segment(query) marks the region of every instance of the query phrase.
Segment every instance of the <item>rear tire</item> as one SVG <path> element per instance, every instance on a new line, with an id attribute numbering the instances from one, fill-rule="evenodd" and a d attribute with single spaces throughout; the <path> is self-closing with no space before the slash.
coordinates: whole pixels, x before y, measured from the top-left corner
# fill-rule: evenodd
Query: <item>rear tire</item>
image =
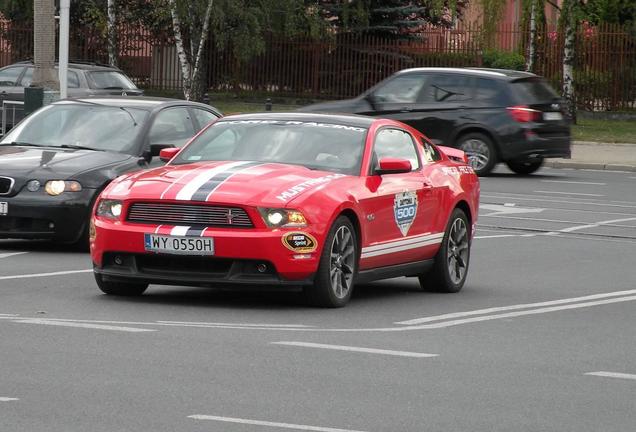
<path id="1" fill-rule="evenodd" d="M 93 273 L 97 284 L 101 291 L 108 295 L 123 296 L 139 296 L 143 294 L 148 287 L 148 283 L 136 283 L 120 282 L 104 281 L 101 274 Z"/>
<path id="2" fill-rule="evenodd" d="M 433 268 L 427 273 L 418 277 L 422 290 L 452 293 L 460 292 L 465 282 L 468 271 L 470 256 L 470 241 L 471 237 L 470 226 L 466 213 L 457 207 L 452 213 L 445 232 L 442 243 L 434 261 Z"/>
<path id="3" fill-rule="evenodd" d="M 541 158 L 539 159 L 523 160 L 507 161 L 506 164 L 509 168 L 511 170 L 517 174 L 524 175 L 528 175 L 533 173 L 537 171 L 543 164 L 544 160 L 545 159 Z"/>
<path id="4" fill-rule="evenodd" d="M 316 306 L 333 308 L 342 307 L 348 303 L 353 291 L 355 275 L 358 267 L 358 245 L 356 232 L 350 220 L 346 216 L 341 216 L 336 219 L 330 230 L 322 250 L 319 266 L 313 284 L 305 289 L 305 294 L 310 303 Z"/>
<path id="5" fill-rule="evenodd" d="M 478 176 L 484 176 L 490 173 L 497 162 L 497 155 L 496 150 L 490 138 L 484 134 L 475 132 L 476 133 L 469 133 L 460 137 L 457 143 L 457 147 L 466 153 L 469 164 Z"/>

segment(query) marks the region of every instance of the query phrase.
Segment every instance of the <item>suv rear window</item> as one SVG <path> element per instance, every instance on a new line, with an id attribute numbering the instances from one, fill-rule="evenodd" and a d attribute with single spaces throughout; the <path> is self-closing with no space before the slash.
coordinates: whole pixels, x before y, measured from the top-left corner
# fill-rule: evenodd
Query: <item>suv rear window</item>
<path id="1" fill-rule="evenodd" d="M 554 100 L 559 98 L 559 95 L 550 87 L 548 83 L 540 79 L 527 79 L 523 80 L 513 81 L 511 84 L 515 93 L 523 103 L 528 104 L 542 103 L 554 101 Z"/>
<path id="2" fill-rule="evenodd" d="M 90 87 L 96 89 L 136 89 L 136 87 L 126 76 L 119 72 L 115 71 L 94 71 L 92 72 L 88 72 L 87 75 Z"/>

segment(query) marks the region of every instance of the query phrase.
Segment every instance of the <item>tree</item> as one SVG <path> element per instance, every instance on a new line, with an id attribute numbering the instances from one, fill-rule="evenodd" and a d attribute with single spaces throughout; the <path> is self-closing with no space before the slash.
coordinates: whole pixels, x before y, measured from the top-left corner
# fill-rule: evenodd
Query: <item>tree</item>
<path id="1" fill-rule="evenodd" d="M 461 17 L 464 10 L 468 4 L 468 0 L 318 0 L 319 5 L 326 20 L 337 30 L 395 38 L 415 38 L 425 25 L 430 24 L 447 28 L 451 28 L 457 18 Z"/>

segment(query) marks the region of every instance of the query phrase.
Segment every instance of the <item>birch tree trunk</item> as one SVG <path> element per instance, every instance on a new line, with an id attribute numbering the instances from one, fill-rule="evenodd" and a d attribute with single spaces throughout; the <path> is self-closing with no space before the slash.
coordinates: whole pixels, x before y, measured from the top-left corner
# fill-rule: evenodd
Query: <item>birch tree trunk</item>
<path id="1" fill-rule="evenodd" d="M 574 75 L 573 71 L 574 67 L 576 45 L 576 20 L 574 14 L 575 10 L 574 5 L 574 0 L 565 0 L 563 8 L 565 23 L 564 28 L 565 36 L 563 58 L 563 84 L 562 93 L 567 105 L 567 109 L 573 124 L 576 124 L 576 98 L 574 86 Z"/>
<path id="2" fill-rule="evenodd" d="M 526 71 L 531 72 L 534 66 L 535 53 L 536 49 L 536 7 L 537 0 L 531 0 L 530 23 L 530 31 L 528 45 L 528 55 L 526 63 Z"/>
<path id="3" fill-rule="evenodd" d="M 116 17 L 115 0 L 107 0 L 107 28 L 108 50 L 109 64 L 112 66 L 118 66 L 118 47 L 117 38 Z"/>
<path id="4" fill-rule="evenodd" d="M 178 11 L 176 0 L 169 0 L 170 7 L 176 46 L 180 65 L 183 84 L 183 93 L 186 100 L 201 100 L 203 91 L 200 79 L 204 48 L 208 38 L 210 20 L 213 4 L 213 0 L 208 0 L 205 14 L 199 34 L 198 30 L 193 22 L 189 22 L 190 40 L 190 45 L 188 48 L 184 42 L 184 26 Z"/>

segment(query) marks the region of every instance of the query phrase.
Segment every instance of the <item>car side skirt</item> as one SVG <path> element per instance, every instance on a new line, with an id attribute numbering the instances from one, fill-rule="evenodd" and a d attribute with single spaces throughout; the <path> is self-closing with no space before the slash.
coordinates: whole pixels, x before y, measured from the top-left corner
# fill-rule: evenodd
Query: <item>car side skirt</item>
<path id="1" fill-rule="evenodd" d="M 427 272 L 434 264 L 434 259 L 429 259 L 415 262 L 395 265 L 375 268 L 361 271 L 356 275 L 355 281 L 357 284 L 362 283 L 366 283 L 378 280 L 405 276 L 409 277 L 418 276 Z"/>

